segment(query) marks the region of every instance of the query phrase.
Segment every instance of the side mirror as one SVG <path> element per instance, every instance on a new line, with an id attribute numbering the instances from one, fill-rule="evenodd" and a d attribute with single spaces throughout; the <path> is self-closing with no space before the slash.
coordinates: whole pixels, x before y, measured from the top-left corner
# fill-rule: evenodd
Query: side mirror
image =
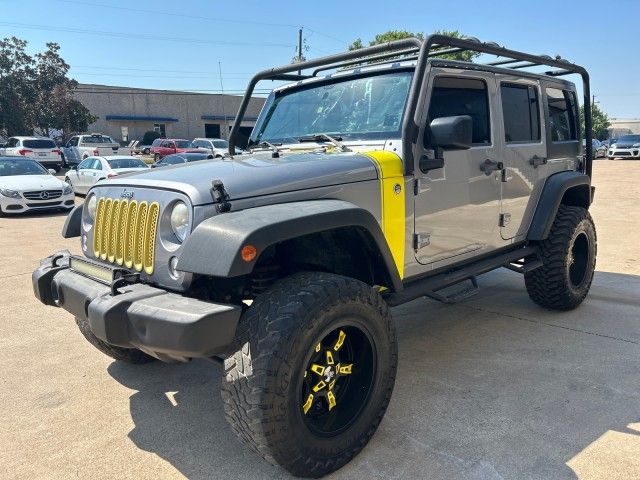
<path id="1" fill-rule="evenodd" d="M 48 171 L 50 174 L 55 176 L 57 172 L 55 171 L 57 170 L 52 169 L 48 169 Z"/>
<path id="2" fill-rule="evenodd" d="M 446 150 L 460 150 L 469 149 L 472 144 L 472 118 L 467 115 L 444 117 L 435 119 L 430 123 L 431 142 L 434 147 Z"/>

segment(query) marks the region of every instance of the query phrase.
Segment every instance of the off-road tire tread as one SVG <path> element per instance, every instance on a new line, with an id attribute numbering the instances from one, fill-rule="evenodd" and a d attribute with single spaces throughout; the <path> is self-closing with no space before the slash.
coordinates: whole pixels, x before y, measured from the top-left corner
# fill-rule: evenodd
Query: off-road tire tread
<path id="1" fill-rule="evenodd" d="M 91 330 L 88 322 L 83 319 L 76 317 L 76 323 L 81 332 L 88 342 L 92 344 L 96 348 L 103 353 L 118 361 L 133 364 L 145 364 L 156 360 L 155 358 L 139 350 L 120 347 L 110 345 L 96 337 Z"/>
<path id="2" fill-rule="evenodd" d="M 539 305 L 549 309 L 562 311 L 574 309 L 583 301 L 589 290 L 593 276 L 593 272 L 578 296 L 571 293 L 564 273 L 569 251 L 569 243 L 576 228 L 584 219 L 592 225 L 594 237 L 593 248 L 594 259 L 597 251 L 595 226 L 589 212 L 585 208 L 573 206 L 560 205 L 553 224 L 547 239 L 539 243 L 539 252 L 544 265 L 525 274 L 525 285 L 530 298 Z"/>
<path id="3" fill-rule="evenodd" d="M 284 279 L 259 296 L 241 318 L 236 335 L 237 352 L 226 360 L 221 391 L 226 419 L 234 432 L 245 445 L 274 465 L 280 465 L 295 475 L 316 478 L 336 470 L 347 463 L 360 452 L 374 434 L 384 415 L 392 394 L 397 365 L 397 349 L 395 328 L 386 303 L 372 287 L 360 281 L 332 274 L 303 272 Z M 322 462 L 312 458 L 293 455 L 291 451 L 283 449 L 278 434 L 278 413 L 272 411 L 270 397 L 276 394 L 267 390 L 275 379 L 274 358 L 286 363 L 287 352 L 291 348 L 289 338 L 295 338 L 295 332 L 304 327 L 295 312 L 303 308 L 306 312 L 337 297 L 341 299 L 356 298 L 375 309 L 385 320 L 388 330 L 388 339 L 392 347 L 391 381 L 374 421 L 353 447 L 348 450 L 337 452 L 332 458 Z M 253 358 L 249 357 L 248 344 L 259 346 L 252 351 Z"/>

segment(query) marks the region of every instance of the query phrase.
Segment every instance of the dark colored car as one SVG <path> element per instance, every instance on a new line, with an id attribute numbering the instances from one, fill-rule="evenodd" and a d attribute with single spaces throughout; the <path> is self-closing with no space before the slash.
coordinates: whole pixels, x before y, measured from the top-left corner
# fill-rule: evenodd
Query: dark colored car
<path id="1" fill-rule="evenodd" d="M 156 162 L 160 159 L 168 155 L 193 151 L 191 145 L 191 141 L 183 139 L 161 139 L 156 146 L 156 140 L 151 148 L 151 154 L 153 154 Z"/>
<path id="2" fill-rule="evenodd" d="M 153 168 L 162 167 L 204 160 L 215 158 L 212 154 L 204 153 L 185 152 L 185 153 L 175 154 L 166 156 L 156 162 L 156 163 L 150 166 Z"/>

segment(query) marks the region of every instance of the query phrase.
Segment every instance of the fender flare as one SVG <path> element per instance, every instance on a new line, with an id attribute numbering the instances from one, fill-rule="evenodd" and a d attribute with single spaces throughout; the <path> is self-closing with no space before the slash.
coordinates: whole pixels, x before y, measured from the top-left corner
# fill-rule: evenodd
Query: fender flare
<path id="1" fill-rule="evenodd" d="M 201 222 L 187 238 L 178 259 L 177 270 L 217 277 L 235 277 L 251 273 L 260 254 L 272 245 L 309 234 L 347 227 L 361 228 L 370 234 L 377 248 L 390 280 L 392 288 L 396 291 L 402 290 L 402 282 L 389 247 L 378 222 L 370 212 L 349 202 L 338 200 L 314 200 L 261 206 L 233 212 L 219 214 Z M 250 262 L 243 261 L 239 252 L 246 245 L 253 245 L 257 250 L 256 258 Z"/>
<path id="2" fill-rule="evenodd" d="M 72 238 L 81 236 L 81 231 L 82 213 L 83 205 L 76 205 L 70 212 L 67 216 L 62 230 L 62 234 L 63 238 Z"/>
<path id="3" fill-rule="evenodd" d="M 591 203 L 593 194 L 589 175 L 575 171 L 566 171 L 554 174 L 547 178 L 538 202 L 527 237 L 527 239 L 539 241 L 547 238 L 556 216 L 559 206 L 563 204 L 574 206 L 580 206 L 588 209 Z"/>

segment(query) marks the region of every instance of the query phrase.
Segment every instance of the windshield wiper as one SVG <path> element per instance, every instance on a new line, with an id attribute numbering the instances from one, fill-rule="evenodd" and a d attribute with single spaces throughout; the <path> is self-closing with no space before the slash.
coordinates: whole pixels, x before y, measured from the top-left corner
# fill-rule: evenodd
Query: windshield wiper
<path id="1" fill-rule="evenodd" d="M 331 136 L 325 133 L 318 133 L 300 137 L 297 138 L 301 142 L 313 142 L 328 141 L 331 143 L 343 152 L 348 152 L 352 150 L 350 149 L 341 142 L 342 137 L 338 136 Z"/>
<path id="2" fill-rule="evenodd" d="M 255 147 L 259 147 L 268 148 L 273 152 L 272 155 L 275 158 L 279 157 L 280 153 L 280 149 L 279 146 L 263 140 L 253 146 Z"/>

